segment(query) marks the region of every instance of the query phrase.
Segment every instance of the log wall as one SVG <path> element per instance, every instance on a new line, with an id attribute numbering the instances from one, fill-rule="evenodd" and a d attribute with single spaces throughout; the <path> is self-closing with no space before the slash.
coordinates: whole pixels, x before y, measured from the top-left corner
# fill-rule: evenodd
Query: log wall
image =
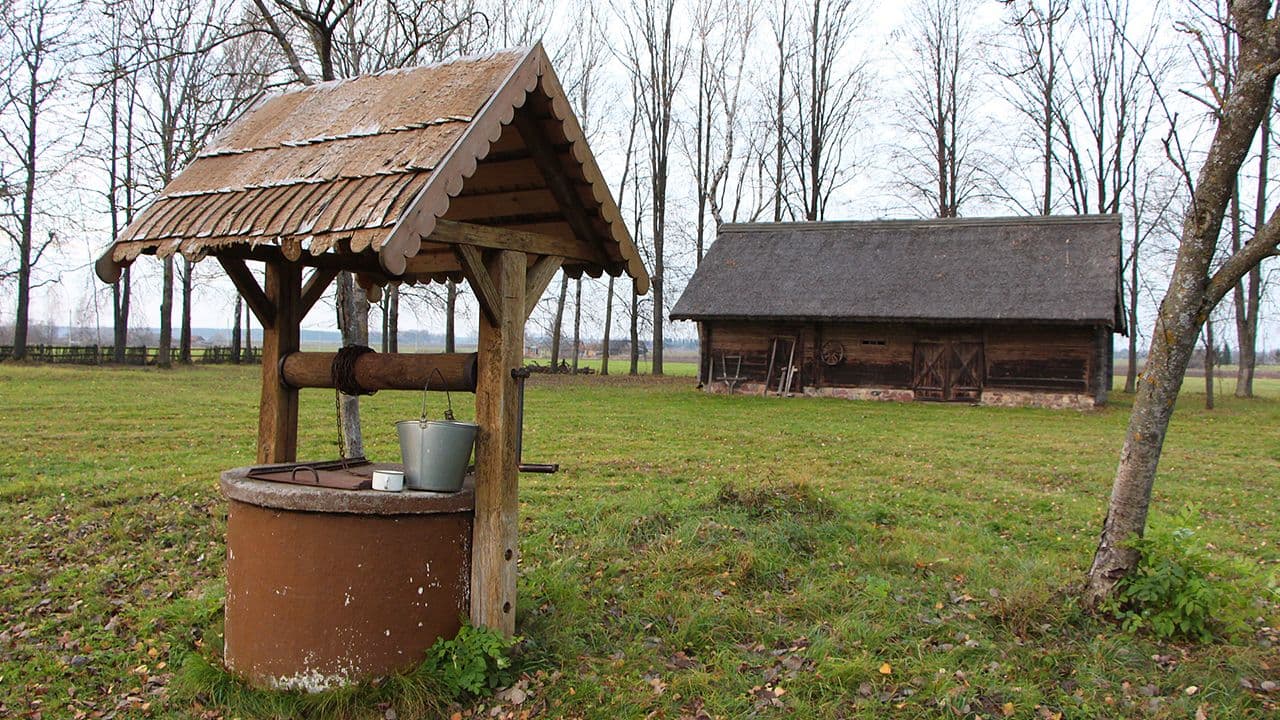
<path id="1" fill-rule="evenodd" d="M 774 337 L 798 337 L 795 364 L 801 368 L 796 388 L 867 388 L 912 389 L 914 377 L 914 349 L 917 342 L 978 342 L 983 344 L 984 389 L 1040 393 L 1078 394 L 1092 398 L 1094 402 L 1105 402 L 1111 368 L 1111 332 L 1105 327 L 1030 325 L 945 326 L 903 323 L 797 323 L 742 321 L 718 321 L 701 323 L 703 376 L 715 384 L 725 376 L 721 357 L 730 356 L 726 374 L 732 376 L 736 365 L 731 356 L 742 356 L 740 376 L 745 383 L 763 383 L 768 372 L 771 343 Z M 834 366 L 825 365 L 819 357 L 824 342 L 835 341 L 843 345 L 844 359 Z"/>

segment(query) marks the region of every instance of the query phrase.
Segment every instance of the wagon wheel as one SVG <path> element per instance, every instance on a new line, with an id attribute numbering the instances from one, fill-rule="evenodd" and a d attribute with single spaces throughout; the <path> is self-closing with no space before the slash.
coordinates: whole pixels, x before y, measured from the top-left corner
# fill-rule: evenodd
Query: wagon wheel
<path id="1" fill-rule="evenodd" d="M 839 364 L 844 358 L 844 347 L 842 343 L 832 340 L 828 340 L 821 346 L 820 357 L 823 363 L 828 366 L 834 366 Z"/>

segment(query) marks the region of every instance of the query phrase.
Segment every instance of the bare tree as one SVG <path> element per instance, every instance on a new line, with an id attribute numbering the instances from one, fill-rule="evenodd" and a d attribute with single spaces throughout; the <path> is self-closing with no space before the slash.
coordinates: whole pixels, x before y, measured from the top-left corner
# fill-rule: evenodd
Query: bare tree
<path id="1" fill-rule="evenodd" d="M 1141 282 L 1141 260 L 1156 236 L 1176 236 L 1176 229 L 1170 227 L 1173 206 L 1181 197 L 1179 185 L 1157 167 L 1152 166 L 1149 172 L 1135 174 L 1129 183 L 1123 210 L 1127 218 L 1127 248 L 1121 272 L 1126 278 L 1122 290 L 1124 296 L 1128 333 L 1128 361 L 1124 392 L 1133 393 L 1136 388 L 1140 326 L 1138 318 Z"/>
<path id="2" fill-rule="evenodd" d="M 823 220 L 831 194 L 850 180 L 850 149 L 867 91 L 868 73 L 865 61 L 850 56 L 848 49 L 864 21 L 852 0 L 813 0 L 807 9 L 807 22 L 802 44 L 793 56 L 794 65 L 790 73 L 793 86 L 794 110 L 785 146 L 804 220 Z"/>
<path id="3" fill-rule="evenodd" d="M 12 357 L 23 360 L 27 353 L 31 290 L 42 283 L 32 278 L 35 268 L 58 239 L 55 232 L 36 226 L 48 210 L 43 198 L 51 178 L 61 168 L 54 158 L 69 152 L 67 140 L 46 129 L 51 115 L 63 101 L 76 38 L 73 33 L 74 6 L 57 0 L 38 0 L 6 10 L 0 20 L 0 40 L 4 77 L 0 84 L 0 105 L 4 118 L 0 125 L 0 230 L 9 240 L 17 256 L 16 270 L 0 269 L 0 279 L 13 279 L 17 284 Z"/>
<path id="4" fill-rule="evenodd" d="M 1233 288 L 1233 300 L 1238 346 L 1236 397 L 1249 398 L 1254 396 L 1253 384 L 1257 360 L 1257 343 L 1263 280 L 1260 262 Z M 1266 206 L 1271 136 L 1271 121 L 1275 110 L 1273 102 L 1268 102 L 1268 111 L 1263 121 L 1259 142 L 1258 177 L 1254 209 L 1254 228 L 1261 228 L 1266 222 Z M 1233 252 L 1239 251 L 1239 233 L 1233 235 Z"/>
<path id="5" fill-rule="evenodd" d="M 642 117 L 649 162 L 650 219 L 653 253 L 652 287 L 653 291 L 653 321 L 652 374 L 663 375 L 665 252 L 667 195 L 676 96 L 685 71 L 687 58 L 683 43 L 675 36 L 676 20 L 676 0 L 638 0 L 633 6 L 621 12 L 624 35 L 621 57 L 628 73 L 633 78 Z"/>
<path id="6" fill-rule="evenodd" d="M 975 49 L 970 26 L 971 4 L 966 0 L 915 0 L 903 33 L 911 52 L 903 61 L 905 93 L 898 101 L 899 126 L 905 141 L 896 150 L 900 182 L 928 206 L 937 217 L 956 217 L 965 202 L 982 192 L 982 177 L 976 144 L 981 128 L 976 103 Z"/>
<path id="7" fill-rule="evenodd" d="M 738 3 L 727 0 L 700 0 L 695 9 L 694 27 L 697 76 L 694 88 L 692 124 L 681 136 L 684 154 L 693 174 L 696 211 L 694 220 L 695 264 L 700 264 L 708 242 L 708 214 L 717 227 L 722 221 L 726 186 L 725 180 L 736 158 L 737 142 L 742 122 L 739 111 L 743 82 L 747 74 L 747 56 L 751 48 L 760 2 L 755 0 Z"/>
<path id="8" fill-rule="evenodd" d="M 109 5 L 106 9 L 107 22 L 98 39 L 101 48 L 98 53 L 105 64 L 95 70 L 100 74 L 100 93 L 95 93 L 93 106 L 106 112 L 105 167 L 108 183 L 104 193 L 109 219 L 111 238 L 115 239 L 132 220 L 135 209 L 136 178 L 133 148 L 136 135 L 135 126 L 137 95 L 136 75 L 128 70 L 125 54 L 127 21 L 123 9 Z M 132 299 L 132 265 L 122 270 L 120 279 L 112 285 L 113 361 L 121 364 L 125 360 Z"/>
<path id="9" fill-rule="evenodd" d="M 1086 599 L 1094 604 L 1111 595 L 1117 582 L 1135 570 L 1139 557 L 1129 540 L 1143 534 L 1164 439 L 1195 343 L 1212 310 L 1252 268 L 1280 251 L 1280 207 L 1275 208 L 1247 242 L 1215 265 L 1222 223 L 1239 173 L 1267 112 L 1280 63 L 1280 20 L 1270 17 L 1272 9 L 1270 0 L 1238 0 L 1229 6 L 1228 22 L 1238 41 L 1238 71 L 1230 94 L 1225 96 L 1204 161 L 1194 175 L 1182 164 L 1191 200 L 1183 222 L 1177 255 L 1170 282 L 1159 309 L 1148 358 L 1141 375 L 1103 529 L 1085 588 Z M 1181 158 L 1174 150 L 1176 137 L 1170 136 L 1170 156 Z"/>
<path id="10" fill-rule="evenodd" d="M 1055 150 L 1057 143 L 1056 127 L 1062 95 L 1063 74 L 1061 70 L 1065 51 L 1064 22 L 1069 6 L 1068 0 L 1001 0 L 1012 11 L 1006 22 L 1016 36 L 1011 47 L 992 66 L 994 71 L 1008 81 L 1009 99 L 1014 108 L 1032 127 L 1032 145 L 1036 148 L 1041 169 L 1039 189 L 1032 182 L 1033 210 L 1042 215 L 1050 215 L 1054 205 Z M 1006 189 L 1003 193 L 1007 199 L 1018 202 L 1017 194 Z"/>
<path id="11" fill-rule="evenodd" d="M 620 201 L 625 201 L 629 181 L 634 181 L 633 171 L 635 160 L 635 141 L 640 120 L 638 104 L 633 104 L 628 125 L 627 141 L 623 159 L 623 174 L 619 185 L 618 196 Z M 606 308 L 603 330 L 601 368 L 601 375 L 609 375 L 610 348 L 615 282 L 615 278 L 610 276 L 607 283 Z M 633 299 L 632 308 L 635 309 L 635 293 L 633 288 L 632 293 Z M 633 317 L 632 330 L 633 337 L 636 333 Z M 632 374 L 635 374 L 636 369 L 633 361 Z M 634 348 L 631 354 L 635 357 Z"/>
<path id="12" fill-rule="evenodd" d="M 773 141 L 772 155 L 771 189 L 774 222 L 782 222 L 785 211 L 790 211 L 787 195 L 786 152 L 788 132 L 787 112 L 792 100 L 787 91 L 788 71 L 792 64 L 793 51 L 788 39 L 788 31 L 792 9 L 789 0 L 782 0 L 774 7 L 774 11 L 770 16 L 770 25 L 774 48 L 776 52 L 776 75 L 772 88 L 772 125 L 770 134 Z M 759 166 L 762 173 L 766 162 L 766 153 L 758 152 Z"/>
<path id="13" fill-rule="evenodd" d="M 1190 38 L 1195 52 L 1193 56 L 1201 80 L 1199 92 L 1185 91 L 1186 95 L 1197 101 L 1216 119 L 1220 116 L 1223 103 L 1230 94 L 1238 71 L 1238 41 L 1228 21 L 1228 7 L 1220 0 L 1211 3 L 1193 5 L 1196 16 L 1179 24 L 1179 28 Z M 1235 395 L 1252 398 L 1259 310 L 1262 297 L 1262 274 L 1260 264 L 1234 285 L 1232 295 L 1239 354 Z M 1258 143 L 1259 149 L 1258 179 L 1252 225 L 1256 230 L 1265 224 L 1272 104 L 1270 99 Z M 1241 199 L 1240 180 L 1238 176 L 1232 191 L 1230 208 L 1229 241 L 1232 253 L 1240 250 L 1245 221 Z"/>

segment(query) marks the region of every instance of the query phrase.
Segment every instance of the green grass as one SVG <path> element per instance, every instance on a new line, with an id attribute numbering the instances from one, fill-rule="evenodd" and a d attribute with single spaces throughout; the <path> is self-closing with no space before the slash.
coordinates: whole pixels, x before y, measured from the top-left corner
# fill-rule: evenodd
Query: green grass
<path id="1" fill-rule="evenodd" d="M 524 708 L 536 715 L 615 718 L 772 715 L 779 717 L 1169 717 L 1273 717 L 1278 696 L 1245 689 L 1280 680 L 1280 616 L 1274 591 L 1280 559 L 1280 381 L 1258 381 L 1263 398 L 1247 401 L 1222 396 L 1214 412 L 1203 411 L 1202 381 L 1190 380 L 1166 442 L 1154 503 L 1157 512 L 1171 512 L 1189 501 L 1202 507 L 1200 532 L 1236 570 L 1231 581 L 1249 606 L 1245 629 L 1206 645 L 1167 644 L 1130 636 L 1078 610 L 1071 594 L 1091 559 L 1127 419 L 1127 397 L 1094 412 L 703 395 L 686 378 L 535 377 L 529 389 L 525 458 L 562 464 L 560 475 L 521 477 L 520 663 L 533 678 Z M 177 691 L 174 667 L 203 642 L 220 604 L 225 511 L 215 483 L 220 469 L 253 463 L 259 368 L 97 369 L 0 365 L 0 716 L 89 717 L 95 710 L 121 717 L 201 717 L 240 692 L 216 674 L 183 678 L 206 689 L 198 699 Z M 365 401 L 364 429 L 370 458 L 397 459 L 393 421 L 417 415 L 419 398 L 387 391 Z M 303 392 L 300 457 L 323 458 L 336 455 L 331 394 Z M 259 710 L 281 716 L 300 707 L 259 702 Z"/>

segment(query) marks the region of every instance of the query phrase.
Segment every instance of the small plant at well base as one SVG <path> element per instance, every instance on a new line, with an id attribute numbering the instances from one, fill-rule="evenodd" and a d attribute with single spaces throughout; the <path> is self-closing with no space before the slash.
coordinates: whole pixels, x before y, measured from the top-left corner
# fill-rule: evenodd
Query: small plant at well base
<path id="1" fill-rule="evenodd" d="M 1154 524 L 1147 535 L 1131 540 L 1131 547 L 1141 553 L 1137 570 L 1118 584 L 1115 598 L 1108 607 L 1128 632 L 1148 632 L 1161 639 L 1189 639 L 1207 642 L 1213 638 L 1214 630 L 1222 628 L 1231 595 L 1223 580 L 1221 563 L 1210 555 L 1205 543 L 1198 538 L 1193 527 L 1197 511 L 1189 505 L 1167 523 Z"/>
<path id="2" fill-rule="evenodd" d="M 464 624 L 455 638 L 438 640 L 428 651 L 424 667 L 433 671 L 438 680 L 456 697 L 466 694 L 479 695 L 489 690 L 510 684 L 514 679 L 510 651 L 519 642 L 518 638 L 505 638 L 500 632 L 487 628 Z"/>

